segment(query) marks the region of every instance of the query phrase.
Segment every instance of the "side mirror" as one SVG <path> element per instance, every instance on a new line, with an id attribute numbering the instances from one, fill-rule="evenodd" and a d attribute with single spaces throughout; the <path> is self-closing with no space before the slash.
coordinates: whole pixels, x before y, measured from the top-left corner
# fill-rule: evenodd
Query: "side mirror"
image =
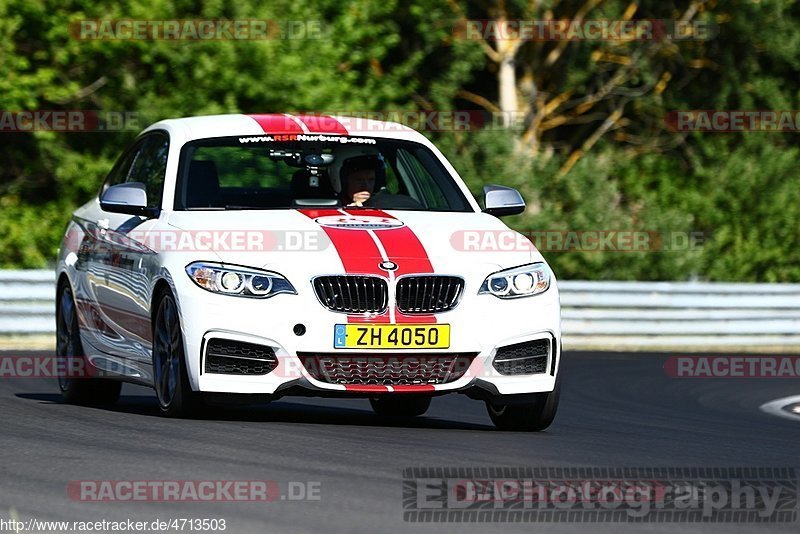
<path id="1" fill-rule="evenodd" d="M 109 187 L 105 192 L 100 199 L 101 208 L 105 211 L 113 213 L 118 213 L 151 217 L 157 210 L 147 207 L 147 199 L 146 188 L 144 184 L 139 182 L 130 182 Z"/>
<path id="2" fill-rule="evenodd" d="M 519 192 L 515 189 L 508 187 L 496 185 L 488 185 L 484 187 L 484 212 L 498 217 L 519 214 L 524 212 L 526 205 L 524 200 Z"/>

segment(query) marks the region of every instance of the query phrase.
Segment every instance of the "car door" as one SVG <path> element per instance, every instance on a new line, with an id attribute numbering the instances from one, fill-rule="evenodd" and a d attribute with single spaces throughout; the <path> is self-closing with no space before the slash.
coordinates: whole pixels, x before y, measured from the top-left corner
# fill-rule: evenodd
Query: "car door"
<path id="1" fill-rule="evenodd" d="M 141 371 L 140 363 L 149 364 L 152 340 L 149 308 L 150 280 L 156 268 L 156 255 L 141 238 L 157 222 L 153 218 L 108 212 L 101 209 L 99 218 L 95 225 L 95 239 L 91 269 L 92 278 L 89 282 L 103 325 L 98 333 L 100 350 L 130 360 L 128 364 Z M 144 184 L 147 194 L 148 207 L 158 211 L 161 207 L 170 137 L 165 132 L 153 132 L 145 135 L 134 145 L 118 169 L 109 176 L 101 191 L 101 196 L 109 187 L 123 183 L 139 182 Z M 130 375 L 134 368 L 125 372 Z"/>

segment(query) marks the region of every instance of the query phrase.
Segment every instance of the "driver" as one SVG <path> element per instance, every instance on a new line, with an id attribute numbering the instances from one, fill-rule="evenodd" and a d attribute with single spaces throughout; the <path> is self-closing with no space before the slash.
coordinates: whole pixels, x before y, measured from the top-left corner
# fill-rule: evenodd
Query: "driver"
<path id="1" fill-rule="evenodd" d="M 348 159 L 342 166 L 340 174 L 342 184 L 341 193 L 343 203 L 347 206 L 354 206 L 361 207 L 368 201 L 375 192 L 376 180 L 376 171 L 377 167 L 380 163 L 376 157 L 372 156 L 362 156 Z"/>

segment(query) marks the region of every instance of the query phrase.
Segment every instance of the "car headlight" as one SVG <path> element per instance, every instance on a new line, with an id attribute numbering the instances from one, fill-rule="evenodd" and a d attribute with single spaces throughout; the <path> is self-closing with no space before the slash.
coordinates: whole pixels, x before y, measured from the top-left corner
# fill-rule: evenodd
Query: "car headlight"
<path id="1" fill-rule="evenodd" d="M 479 290 L 479 294 L 491 294 L 499 298 L 516 298 L 530 296 L 545 292 L 550 286 L 551 272 L 545 263 L 535 263 L 498 272 L 491 275 L 486 279 Z"/>
<path id="2" fill-rule="evenodd" d="M 288 280 L 279 274 L 261 270 L 241 267 L 225 266 L 220 264 L 201 262 L 196 262 L 186 266 L 186 272 L 198 286 L 211 292 L 236 296 L 255 298 L 267 298 L 282 293 L 296 294 L 296 290 Z"/>

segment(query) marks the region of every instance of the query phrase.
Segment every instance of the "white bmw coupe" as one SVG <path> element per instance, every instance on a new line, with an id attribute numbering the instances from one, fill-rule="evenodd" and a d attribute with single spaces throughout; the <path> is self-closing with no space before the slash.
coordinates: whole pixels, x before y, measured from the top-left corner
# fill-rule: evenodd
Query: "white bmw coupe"
<path id="1" fill-rule="evenodd" d="M 399 124 L 344 117 L 234 114 L 165 120 L 148 127 L 114 165 L 96 197 L 75 211 L 66 229 L 57 264 L 57 355 L 64 370 L 58 384 L 67 403 L 111 403 L 118 399 L 122 381 L 154 387 L 163 415 L 189 416 L 216 402 L 273 400 L 285 395 L 367 397 L 378 415 L 409 417 L 424 414 L 434 396 L 457 392 L 485 402 L 492 421 L 500 429 L 541 430 L 552 424 L 559 398 L 560 308 L 556 279 L 540 253 L 527 239 L 509 229 L 497 217 L 523 212 L 525 205 L 517 190 L 487 184 L 482 209 L 449 162 L 422 134 Z"/>

